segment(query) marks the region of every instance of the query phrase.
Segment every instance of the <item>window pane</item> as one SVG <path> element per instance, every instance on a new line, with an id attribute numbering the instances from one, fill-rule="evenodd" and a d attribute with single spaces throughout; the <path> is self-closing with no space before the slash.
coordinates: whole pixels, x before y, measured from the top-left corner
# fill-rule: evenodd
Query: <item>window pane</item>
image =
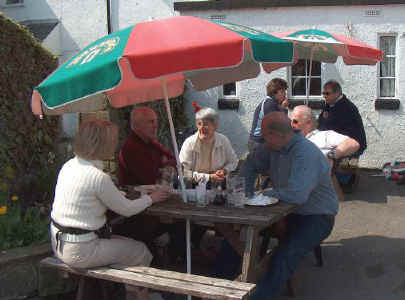
<path id="1" fill-rule="evenodd" d="M 321 78 L 311 78 L 310 95 L 312 96 L 316 96 L 321 95 Z"/>
<path id="2" fill-rule="evenodd" d="M 380 47 L 383 52 L 384 52 L 384 56 L 387 55 L 395 55 L 395 39 L 397 39 L 393 36 L 381 36 L 380 39 Z"/>
<path id="3" fill-rule="evenodd" d="M 380 65 L 380 77 L 395 77 L 395 58 L 393 57 L 388 57 L 384 56 L 383 60 Z"/>
<path id="4" fill-rule="evenodd" d="M 380 82 L 380 96 L 383 97 L 394 97 L 395 95 L 395 79 L 382 79 Z"/>
<path id="5" fill-rule="evenodd" d="M 306 94 L 306 85 L 305 78 L 292 78 L 292 95 L 295 96 L 305 96 Z"/>
<path id="6" fill-rule="evenodd" d="M 320 76 L 321 74 L 321 63 L 317 61 L 313 61 L 312 64 L 312 71 L 311 76 Z M 309 68 L 310 64 L 308 60 L 307 66 L 308 64 L 308 77 L 309 75 L 309 70 L 310 70 Z"/>
<path id="7" fill-rule="evenodd" d="M 226 96 L 236 96 L 236 83 L 234 82 L 232 83 L 230 83 L 223 85 L 223 95 Z"/>
<path id="8" fill-rule="evenodd" d="M 304 60 L 299 60 L 296 64 L 292 66 L 292 76 L 305 76 L 305 67 L 306 61 Z"/>

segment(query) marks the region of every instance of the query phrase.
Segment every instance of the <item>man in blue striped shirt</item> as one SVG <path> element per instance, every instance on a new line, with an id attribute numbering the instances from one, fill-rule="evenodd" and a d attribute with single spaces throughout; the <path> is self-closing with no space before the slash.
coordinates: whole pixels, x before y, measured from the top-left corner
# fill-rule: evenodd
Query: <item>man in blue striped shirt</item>
<path id="1" fill-rule="evenodd" d="M 338 201 L 331 179 L 329 163 L 320 150 L 311 142 L 303 137 L 299 131 L 295 133 L 288 118 L 283 112 L 271 112 L 262 119 L 262 133 L 265 143 L 249 155 L 244 166 L 244 173 L 246 180 L 246 192 L 248 196 L 253 195 L 254 182 L 257 174 L 268 174 L 273 184 L 273 189 L 264 193 L 267 196 L 276 198 L 287 203 L 297 204 L 296 213 L 288 217 L 288 234 L 286 239 L 278 248 L 272 259 L 272 263 L 263 280 L 258 283 L 257 288 L 251 299 L 270 300 L 274 298 L 284 284 L 294 272 L 302 258 L 311 250 L 329 236 L 333 228 L 334 218 L 338 211 Z"/>

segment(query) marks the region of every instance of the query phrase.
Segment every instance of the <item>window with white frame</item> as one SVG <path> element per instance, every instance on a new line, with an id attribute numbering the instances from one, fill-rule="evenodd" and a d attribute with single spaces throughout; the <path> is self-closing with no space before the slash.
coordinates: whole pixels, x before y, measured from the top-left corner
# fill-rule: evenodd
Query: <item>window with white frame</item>
<path id="1" fill-rule="evenodd" d="M 397 40 L 396 36 L 392 34 L 393 35 L 379 35 L 379 47 L 383 52 L 383 60 L 379 64 L 378 80 L 379 94 L 379 98 L 396 97 L 396 78 L 397 80 L 396 71 L 396 60 L 396 44 Z"/>
<path id="2" fill-rule="evenodd" d="M 7 5 L 16 5 L 23 4 L 24 2 L 24 0 L 6 0 L 5 3 Z"/>
<path id="3" fill-rule="evenodd" d="M 225 99 L 234 98 L 238 98 L 237 86 L 236 82 L 231 82 L 233 83 L 228 83 L 222 86 L 222 93 L 221 97 Z"/>
<path id="4" fill-rule="evenodd" d="M 291 67 L 290 72 L 290 82 L 289 87 L 291 96 L 299 98 L 309 97 L 313 96 L 320 97 L 321 95 L 322 82 L 321 81 L 321 63 L 316 61 L 312 61 L 311 81 L 309 86 L 310 64 L 310 60 L 300 59 L 296 64 Z"/>

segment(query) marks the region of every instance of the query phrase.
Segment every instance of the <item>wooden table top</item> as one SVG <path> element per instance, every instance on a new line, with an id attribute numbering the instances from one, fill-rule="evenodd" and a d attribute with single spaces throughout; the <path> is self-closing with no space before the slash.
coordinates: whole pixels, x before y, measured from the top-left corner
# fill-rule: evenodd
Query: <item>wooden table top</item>
<path id="1" fill-rule="evenodd" d="M 172 199 L 154 204 L 145 211 L 146 214 L 182 219 L 188 219 L 197 221 L 206 221 L 216 223 L 226 223 L 258 226 L 265 227 L 269 226 L 295 210 L 296 206 L 294 205 L 280 202 L 276 204 L 268 206 L 246 206 L 242 208 L 222 206 L 218 206 L 211 204 L 205 207 L 199 207 L 192 203 L 185 203 L 179 198 L 172 198 Z"/>

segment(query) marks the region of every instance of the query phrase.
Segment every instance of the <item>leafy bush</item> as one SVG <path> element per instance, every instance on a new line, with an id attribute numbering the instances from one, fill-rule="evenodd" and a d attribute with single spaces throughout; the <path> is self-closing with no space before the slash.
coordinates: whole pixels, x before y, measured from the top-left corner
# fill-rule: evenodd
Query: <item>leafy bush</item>
<path id="1" fill-rule="evenodd" d="M 0 251 L 7 250 L 7 249 L 26 246 L 34 244 L 39 244 L 49 241 L 49 235 L 48 231 L 49 225 L 49 217 L 41 216 L 40 207 L 30 207 L 26 209 L 23 208 L 15 195 L 12 200 L 4 201 L 6 194 L 5 192 L 0 192 L 0 196 L 2 199 L 0 206 Z"/>
<path id="2" fill-rule="evenodd" d="M 44 48 L 38 40 L 33 37 L 29 30 L 7 18 L 0 13 L 0 184 L 6 187 L 10 193 L 18 193 L 24 208 L 30 206 L 35 202 L 47 203 L 51 200 L 50 195 L 54 187 L 54 178 L 61 164 L 53 158 L 57 152 L 57 140 L 60 130 L 59 117 L 46 117 L 43 121 L 31 113 L 30 101 L 33 87 L 37 85 L 50 73 L 57 67 L 57 58 Z"/>

